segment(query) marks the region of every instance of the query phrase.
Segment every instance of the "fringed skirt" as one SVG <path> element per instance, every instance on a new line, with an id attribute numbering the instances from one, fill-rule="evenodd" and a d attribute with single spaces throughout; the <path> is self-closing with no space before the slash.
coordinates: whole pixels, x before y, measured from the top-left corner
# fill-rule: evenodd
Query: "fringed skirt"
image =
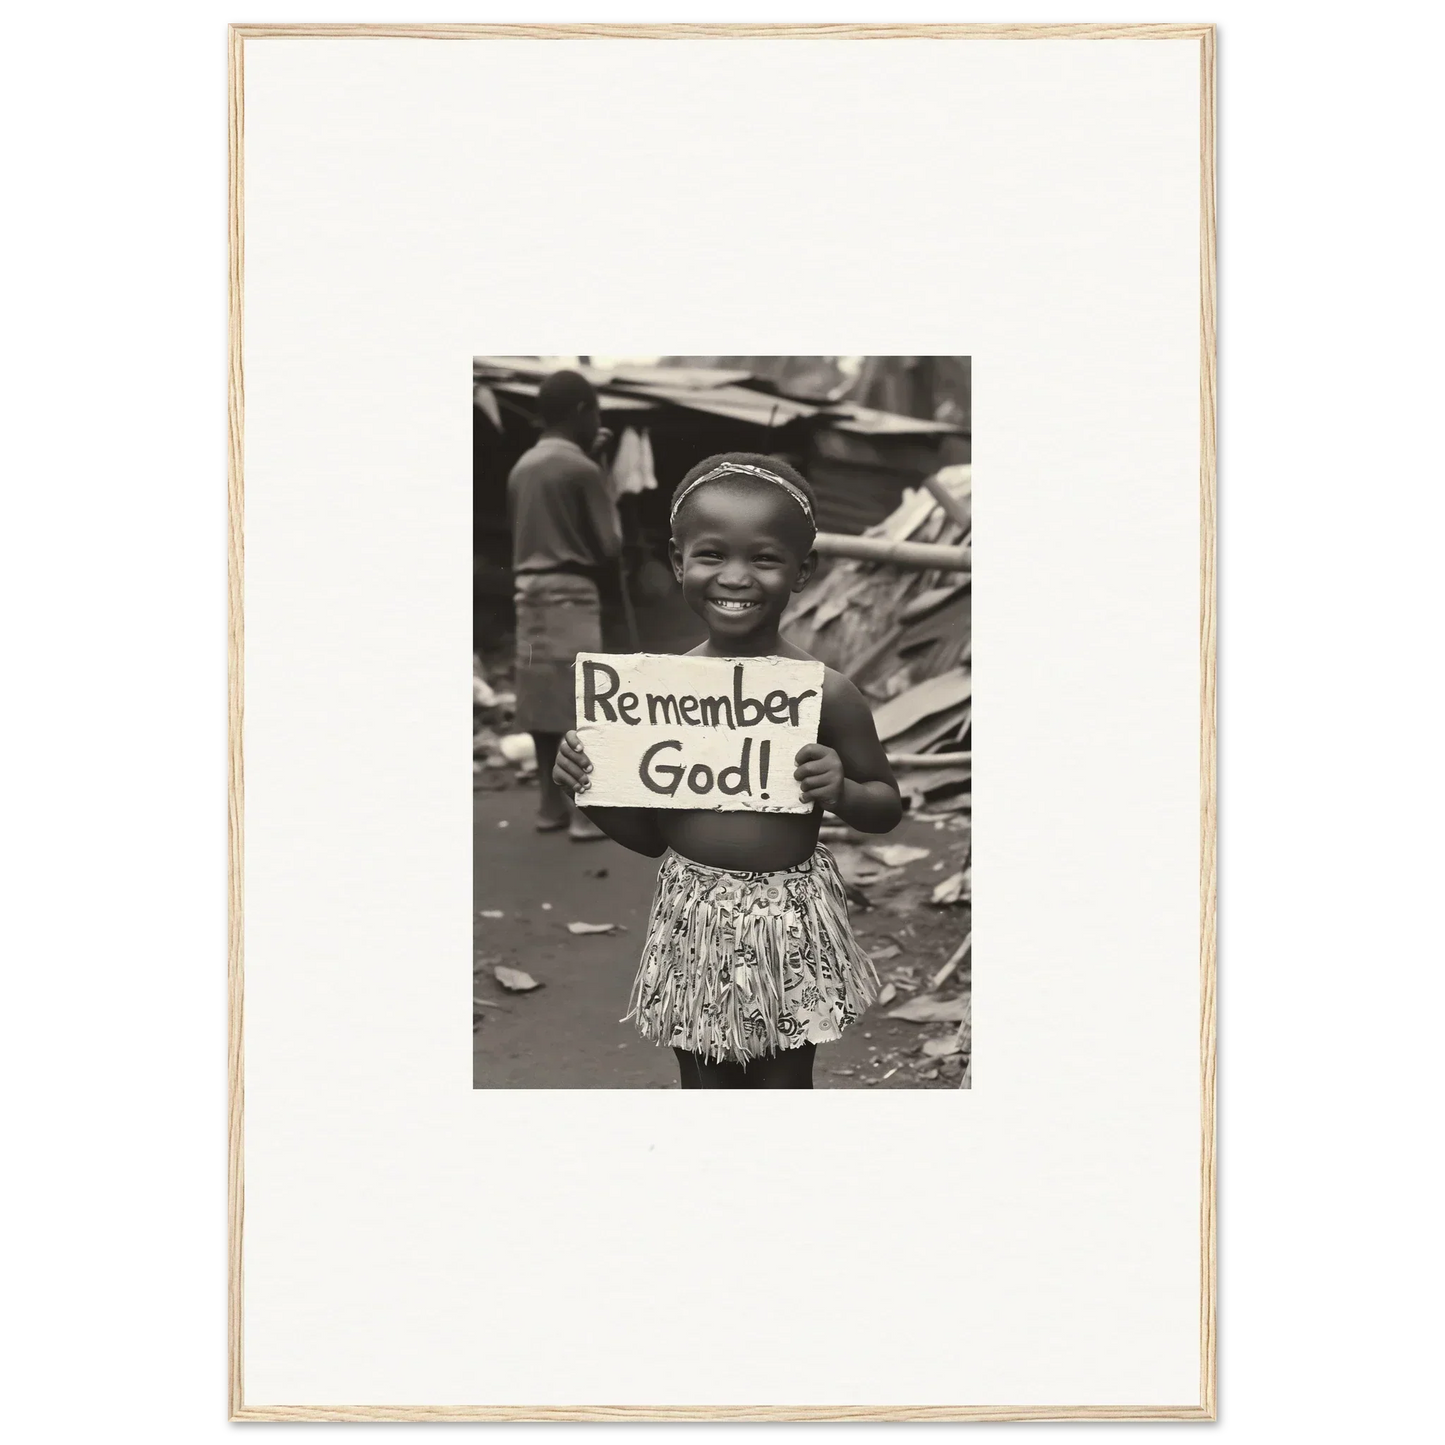
<path id="1" fill-rule="evenodd" d="M 702 865 L 672 853 L 663 861 L 629 1013 L 644 1038 L 720 1060 L 746 1061 L 783 1049 L 836 1040 L 873 1000 L 879 983 L 871 961 L 850 931 L 844 883 L 828 850 L 820 845 L 809 860 L 778 872 L 734 872 Z"/>

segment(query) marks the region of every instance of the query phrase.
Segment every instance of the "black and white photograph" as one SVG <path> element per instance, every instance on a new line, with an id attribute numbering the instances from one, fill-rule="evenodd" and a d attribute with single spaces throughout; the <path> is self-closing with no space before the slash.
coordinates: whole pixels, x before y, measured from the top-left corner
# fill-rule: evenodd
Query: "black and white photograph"
<path id="1" fill-rule="evenodd" d="M 477 356 L 473 358 L 473 1082 L 475 1089 L 966 1088 L 972 1087 L 971 358 L 966 356 Z"/>

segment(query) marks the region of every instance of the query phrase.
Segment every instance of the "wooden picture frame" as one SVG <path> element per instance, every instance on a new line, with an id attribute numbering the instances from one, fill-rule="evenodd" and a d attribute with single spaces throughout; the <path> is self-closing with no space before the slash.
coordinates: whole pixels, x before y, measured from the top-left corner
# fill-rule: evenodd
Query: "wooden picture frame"
<path id="1" fill-rule="evenodd" d="M 1216 1416 L 1215 986 L 1216 982 L 1216 744 L 1215 175 L 1215 31 L 1212 25 L 547 25 L 295 25 L 235 25 L 230 30 L 229 675 L 229 1410 L 236 1421 L 525 1421 L 732 1420 L 751 1421 L 1213 1420 Z M 1189 41 L 1197 46 L 1199 71 L 1199 622 L 1199 919 L 1199 1183 L 1199 1386 L 1197 1399 L 1168 1406 L 1011 1406 L 1006 1400 L 993 1404 L 897 1406 L 651 1405 L 647 1404 L 430 1406 L 257 1405 L 246 1400 L 244 1359 L 246 1203 L 245 980 L 245 532 L 246 398 L 244 342 L 246 266 L 246 60 L 248 47 L 275 38 L 374 37 L 466 45 L 506 39 L 712 40 L 722 45 L 739 38 L 866 40 L 904 39 L 987 40 Z"/>

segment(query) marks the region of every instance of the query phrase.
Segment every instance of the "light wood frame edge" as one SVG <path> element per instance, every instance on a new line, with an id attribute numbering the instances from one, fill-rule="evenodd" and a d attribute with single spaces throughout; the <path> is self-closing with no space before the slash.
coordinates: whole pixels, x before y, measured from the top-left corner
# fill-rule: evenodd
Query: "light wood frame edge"
<path id="1" fill-rule="evenodd" d="M 229 1418 L 235 1421 L 533 1421 L 884 1421 L 1215 1420 L 1217 1416 L 1216 985 L 1217 969 L 1216 484 L 1216 360 L 1215 27 L 1211 25 L 962 24 L 958 25 L 296 25 L 231 25 L 229 35 L 228 652 L 228 899 L 228 1247 Z M 1200 46 L 1200 344 L 1201 952 L 1201 1174 L 1200 1403 L 1180 1406 L 355 1406 L 247 1406 L 243 1400 L 244 1078 L 244 360 L 242 344 L 244 260 L 244 46 L 247 39 L 363 36 L 444 40 L 467 39 L 687 38 L 1198 39 Z"/>

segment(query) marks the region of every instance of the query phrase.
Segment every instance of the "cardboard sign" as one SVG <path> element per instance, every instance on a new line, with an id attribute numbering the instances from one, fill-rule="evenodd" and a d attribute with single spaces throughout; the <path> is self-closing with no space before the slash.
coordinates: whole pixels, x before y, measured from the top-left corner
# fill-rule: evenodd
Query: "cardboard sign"
<path id="1" fill-rule="evenodd" d="M 817 739 L 824 674 L 823 665 L 773 657 L 724 659 L 663 655 L 578 653 L 575 668 L 577 731 L 593 768 L 591 786 L 582 797 L 585 805 L 804 813 L 812 808 L 801 799 L 794 773 L 798 749 Z"/>

